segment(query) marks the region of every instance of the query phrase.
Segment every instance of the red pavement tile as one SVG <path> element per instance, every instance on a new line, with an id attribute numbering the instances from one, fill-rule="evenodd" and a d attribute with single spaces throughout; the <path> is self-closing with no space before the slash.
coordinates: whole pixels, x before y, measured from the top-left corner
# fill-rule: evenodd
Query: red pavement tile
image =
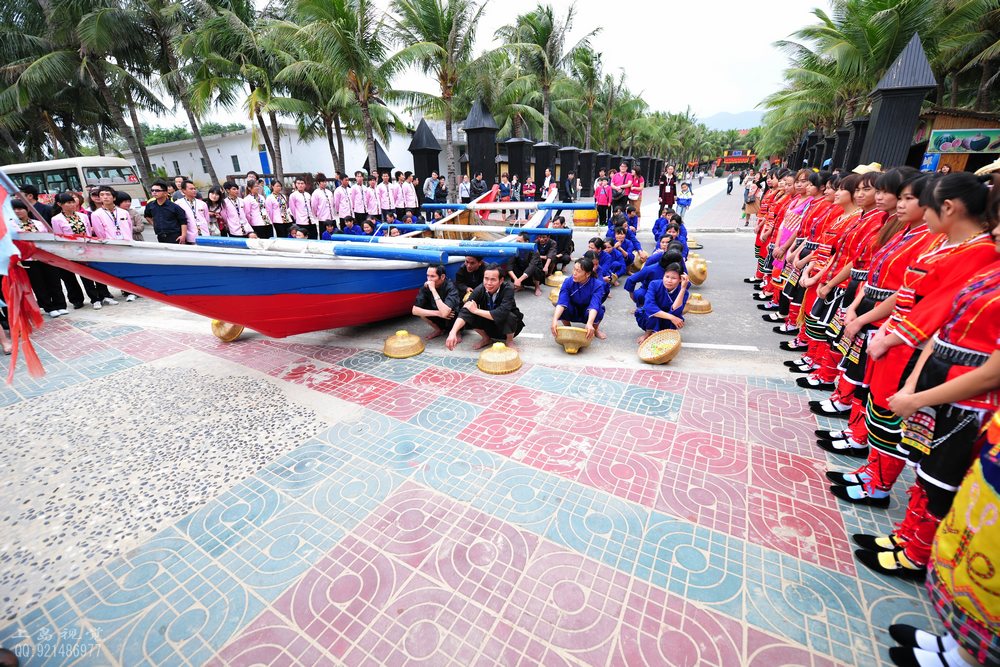
<path id="1" fill-rule="evenodd" d="M 745 540 L 747 532 L 747 497 L 745 485 L 713 474 L 705 470 L 691 467 L 684 463 L 665 462 L 663 474 L 654 508 L 671 516 L 680 518 Z"/>
<path id="2" fill-rule="evenodd" d="M 597 438 L 608 426 L 613 421 L 621 418 L 626 414 L 610 408 L 581 400 L 561 398 L 552 402 L 548 411 L 538 421 L 548 427 L 591 438 Z"/>
<path id="3" fill-rule="evenodd" d="M 508 414 L 491 410 L 480 415 L 456 436 L 461 441 L 496 452 L 508 457 L 521 447 L 530 434 L 538 428 L 538 424 L 531 420 Z"/>
<path id="4" fill-rule="evenodd" d="M 402 421 L 406 421 L 424 409 L 428 407 L 438 398 L 437 394 L 425 391 L 406 385 L 399 385 L 367 404 L 368 408 L 382 414 Z"/>
<path id="5" fill-rule="evenodd" d="M 519 386 L 506 387 L 504 392 L 494 399 L 490 406 L 489 412 L 497 412 L 514 415 L 529 419 L 537 419 L 550 411 L 554 402 L 560 399 L 556 396 L 542 391 Z"/>
<path id="6" fill-rule="evenodd" d="M 751 487 L 766 489 L 779 493 L 792 495 L 796 498 L 836 511 L 838 507 L 837 499 L 827 491 L 830 483 L 824 475 L 828 467 L 826 459 L 808 458 L 762 446 L 752 446 L 750 450 L 751 466 Z"/>
<path id="7" fill-rule="evenodd" d="M 685 395 L 680 414 L 679 423 L 684 426 L 703 431 L 743 441 L 747 436 L 746 427 L 748 416 L 745 408 L 714 401 L 694 398 L 689 395 Z"/>
<path id="8" fill-rule="evenodd" d="M 778 665 L 793 665 L 801 667 L 839 667 L 839 663 L 825 657 L 816 655 L 811 653 L 803 647 L 787 643 L 752 627 L 747 627 L 746 659 L 744 664 L 750 667 L 774 667 Z"/>
<path id="9" fill-rule="evenodd" d="M 540 427 L 533 430 L 524 440 L 520 448 L 510 455 L 512 459 L 534 468 L 559 475 L 568 479 L 576 479 L 582 471 L 595 445 L 594 439 L 567 431 L 544 427 Z"/>
<path id="10" fill-rule="evenodd" d="M 745 442 L 706 432 L 686 429 L 682 426 L 675 437 L 673 446 L 667 451 L 666 460 L 679 465 L 705 471 L 712 475 L 719 476 L 743 484 L 747 483 L 750 464 L 750 446 Z"/>
<path id="11" fill-rule="evenodd" d="M 631 451 L 604 442 L 598 444 L 586 463 L 585 468 L 578 481 L 592 487 L 647 507 L 653 507 L 655 502 L 662 474 L 662 463 L 651 457 Z"/>
<path id="12" fill-rule="evenodd" d="M 799 419 L 808 420 L 813 418 L 808 406 L 808 399 L 804 394 L 760 388 L 750 388 L 747 397 L 749 411 L 759 411 L 779 415 L 787 419 Z"/>
<path id="13" fill-rule="evenodd" d="M 624 414 L 619 412 L 607 425 L 599 440 L 612 444 L 626 450 L 650 456 L 657 459 L 667 458 L 675 440 L 678 428 L 676 424 L 653 417 L 631 414 Z"/>
<path id="14" fill-rule="evenodd" d="M 332 385 L 321 383 L 317 387 L 322 386 L 324 392 L 360 405 L 367 405 L 398 386 L 399 383 L 379 378 L 363 373 L 355 372 L 355 376 L 347 382 L 341 383 L 337 382 Z"/>
<path id="15" fill-rule="evenodd" d="M 432 367 L 421 372 L 409 380 L 408 384 L 434 393 L 481 406 L 488 406 L 506 391 L 510 390 L 509 385 L 484 377 L 479 377 L 448 369 Z"/>

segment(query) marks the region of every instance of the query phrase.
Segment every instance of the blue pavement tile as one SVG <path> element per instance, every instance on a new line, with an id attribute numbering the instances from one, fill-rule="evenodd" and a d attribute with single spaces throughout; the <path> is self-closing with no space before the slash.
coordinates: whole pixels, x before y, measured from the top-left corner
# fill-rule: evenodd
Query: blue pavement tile
<path id="1" fill-rule="evenodd" d="M 22 401 L 22 398 L 16 391 L 9 387 L 3 382 L 0 386 L 0 407 L 5 407 Z"/>
<path id="2" fill-rule="evenodd" d="M 410 423 L 440 435 L 450 437 L 458 434 L 482 412 L 484 408 L 442 395 L 436 399 L 426 408 L 422 410 L 410 419 Z"/>
<path id="3" fill-rule="evenodd" d="M 385 379 L 399 382 L 403 382 L 420 373 L 428 367 L 425 363 L 416 359 L 393 359 L 385 356 L 378 352 L 367 350 L 340 361 L 339 364 L 347 368 Z"/>
<path id="4" fill-rule="evenodd" d="M 575 374 L 542 366 L 533 366 L 516 381 L 518 385 L 562 395 L 573 383 L 578 378 Z"/>
<path id="5" fill-rule="evenodd" d="M 412 475 L 427 461 L 429 448 L 439 439 L 435 434 L 413 426 L 403 424 L 390 430 L 387 434 L 368 437 L 355 440 L 343 439 L 331 443 L 366 461 L 404 476 Z"/>
<path id="6" fill-rule="evenodd" d="M 292 505 L 284 508 L 266 523 L 246 533 L 242 541 L 219 557 L 219 564 L 227 572 L 266 602 L 272 602 L 295 580 L 344 537 L 345 533 L 325 517 L 315 512 L 304 510 L 299 505 Z"/>
<path id="7" fill-rule="evenodd" d="M 353 460 L 341 468 L 333 475 L 318 484 L 307 494 L 302 497 L 299 502 L 312 512 L 324 517 L 349 531 L 366 518 L 401 483 L 402 479 L 379 466 L 364 460 Z"/>
<path id="8" fill-rule="evenodd" d="M 83 375 L 61 363 L 46 363 L 46 374 L 39 378 L 33 378 L 26 372 L 18 372 L 15 376 L 12 387 L 22 398 L 30 398 L 43 395 L 60 389 L 76 385 L 85 380 Z"/>
<path id="9" fill-rule="evenodd" d="M 13 623 L 0 629 L 0 645 L 14 652 L 19 658 L 22 667 L 33 667 L 37 665 L 67 665 L 80 661 L 92 664 L 100 657 L 101 643 L 101 634 L 90 625 L 80 618 L 69 602 L 68 596 L 64 592 L 33 608 Z"/>
<path id="10" fill-rule="evenodd" d="M 67 322 L 78 329 L 84 331 L 99 340 L 106 340 L 127 334 L 144 330 L 138 326 L 109 324 L 108 323 L 74 318 L 67 318 Z"/>
<path id="11" fill-rule="evenodd" d="M 489 451 L 478 449 L 454 440 L 445 440 L 434 445 L 427 462 L 417 473 L 413 480 L 462 502 L 470 502 L 483 491 L 487 484 L 508 461 Z"/>
<path id="12" fill-rule="evenodd" d="M 721 611 L 734 618 L 743 618 L 743 583 L 745 552 L 745 543 L 737 538 L 655 512 L 653 512 L 641 546 L 641 551 L 635 571 L 636 576 L 677 595 Z"/>
<path id="13" fill-rule="evenodd" d="M 291 499 L 255 478 L 251 478 L 238 484 L 204 506 L 180 520 L 175 526 L 207 554 L 217 557 L 235 545 L 249 531 L 264 524 L 290 503 Z"/>
<path id="14" fill-rule="evenodd" d="M 438 366 L 448 369 L 472 374 L 482 372 L 477 368 L 477 357 L 467 357 L 456 354 L 452 354 L 445 356 L 431 355 L 424 353 L 419 356 L 420 361 L 429 365 Z"/>
<path id="15" fill-rule="evenodd" d="M 568 481 L 553 475 L 534 470 L 518 463 L 508 462 L 491 477 L 482 489 L 480 494 L 472 500 L 472 506 L 497 518 L 545 536 L 561 502 L 568 494 L 572 484 Z"/>
<path id="16" fill-rule="evenodd" d="M 325 442 L 309 441 L 291 452 L 281 457 L 264 468 L 257 474 L 258 478 L 277 490 L 294 498 L 301 497 L 335 474 L 351 461 L 352 457 L 349 452 Z"/>
<path id="17" fill-rule="evenodd" d="M 745 379 L 749 387 L 783 391 L 794 393 L 799 393 L 803 390 L 797 386 L 794 378 L 778 378 L 758 376 L 749 376 Z"/>
<path id="18" fill-rule="evenodd" d="M 352 451 L 356 445 L 373 443 L 388 435 L 392 430 L 398 428 L 403 422 L 380 414 L 370 410 L 362 410 L 355 418 L 339 422 L 327 431 L 316 436 L 317 441 L 333 445 L 342 450 Z"/>
<path id="19" fill-rule="evenodd" d="M 612 566 L 628 574 L 632 574 L 641 549 L 644 529 L 649 517 L 649 510 L 599 491 L 576 484 L 572 484 L 559 507 L 555 518 L 544 535 L 550 539 L 583 554 Z"/>
<path id="20" fill-rule="evenodd" d="M 141 364 L 140 360 L 117 350 L 107 349 L 84 355 L 73 360 L 73 369 L 90 379 L 95 379 Z"/>
<path id="21" fill-rule="evenodd" d="M 625 392 L 615 407 L 621 410 L 630 412 L 640 415 L 658 417 L 675 423 L 678 419 L 683 398 L 678 394 L 655 389 L 639 387 L 629 387 Z"/>
<path id="22" fill-rule="evenodd" d="M 575 375 L 572 382 L 562 392 L 566 397 L 589 402 L 608 407 L 615 407 L 630 386 L 620 382 L 585 374 Z"/>
<path id="23" fill-rule="evenodd" d="M 856 579 L 748 543 L 746 562 L 746 620 L 757 628 L 785 637 L 845 664 L 870 664 L 877 652 L 871 637 L 866 608 Z"/>

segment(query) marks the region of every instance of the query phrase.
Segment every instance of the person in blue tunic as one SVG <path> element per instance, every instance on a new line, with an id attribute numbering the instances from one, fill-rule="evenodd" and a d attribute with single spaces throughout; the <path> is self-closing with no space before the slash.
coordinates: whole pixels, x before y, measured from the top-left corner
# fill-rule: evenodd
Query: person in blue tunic
<path id="1" fill-rule="evenodd" d="M 667 225 L 665 232 L 665 236 L 673 242 L 680 243 L 683 247 L 682 253 L 685 260 L 687 259 L 689 252 L 688 246 L 685 241 L 680 238 L 681 228 L 676 222 L 672 222 Z"/>
<path id="2" fill-rule="evenodd" d="M 593 267 L 593 277 L 597 279 L 604 288 L 604 293 L 602 297 L 602 303 L 608 299 L 610 295 L 610 284 L 604 270 L 599 263 L 599 259 L 604 253 L 590 249 L 583 254 L 583 258 L 589 259 Z"/>
<path id="3" fill-rule="evenodd" d="M 683 267 L 684 263 L 683 258 L 678 245 L 671 249 L 668 241 L 669 237 L 664 236 L 661 240 L 662 251 L 658 251 L 649 258 L 641 270 L 627 278 L 624 284 L 624 288 L 639 308 L 643 305 L 646 293 L 651 285 L 662 280 L 666 267 L 672 264 L 677 264 Z"/>
<path id="4" fill-rule="evenodd" d="M 605 236 L 606 240 L 613 243 L 614 239 L 615 229 L 622 227 L 626 233 L 627 238 L 633 242 L 641 248 L 641 246 L 636 235 L 636 227 L 630 224 L 624 214 L 619 213 L 613 217 Z"/>
<path id="5" fill-rule="evenodd" d="M 653 225 L 651 232 L 656 243 L 658 246 L 662 236 L 664 235 L 666 227 L 670 221 L 670 215 L 674 212 L 668 207 L 664 207 L 661 211 L 659 216 Z"/>
<path id="6" fill-rule="evenodd" d="M 364 235 L 364 231 L 360 225 L 356 224 L 353 218 L 345 217 L 343 220 L 343 227 L 340 234 Z"/>
<path id="7" fill-rule="evenodd" d="M 640 344 L 655 332 L 667 329 L 681 329 L 684 324 L 683 310 L 689 296 L 688 289 L 689 281 L 680 264 L 674 263 L 665 267 L 663 278 L 659 281 L 651 284 L 645 295 L 643 308 L 636 308 L 635 314 L 636 322 L 644 332 L 636 341 Z"/>
<path id="8" fill-rule="evenodd" d="M 677 238 L 679 241 L 687 245 L 687 241 L 688 233 L 682 217 L 678 214 L 674 213 L 670 220 L 672 222 L 679 226 L 679 232 Z"/>
<path id="9" fill-rule="evenodd" d="M 605 287 L 602 281 L 594 275 L 594 265 L 592 260 L 585 258 L 574 261 L 572 276 L 566 278 L 561 286 L 552 321 L 551 330 L 555 337 L 558 324 L 568 326 L 573 322 L 583 323 L 586 329 L 588 341 L 595 336 L 600 339 L 606 339 L 607 335 L 598 329 L 605 313 L 603 302 Z"/>
<path id="10" fill-rule="evenodd" d="M 616 253 L 621 254 L 627 270 L 630 270 L 635 262 L 640 258 L 643 260 L 647 259 L 646 255 L 642 250 L 638 243 L 628 238 L 624 228 L 616 228 L 615 233 L 615 238 L 612 244 L 612 256 Z"/>

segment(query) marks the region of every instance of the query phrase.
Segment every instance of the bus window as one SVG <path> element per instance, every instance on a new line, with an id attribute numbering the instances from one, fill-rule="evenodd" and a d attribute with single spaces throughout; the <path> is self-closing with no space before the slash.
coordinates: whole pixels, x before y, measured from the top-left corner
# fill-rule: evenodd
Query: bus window
<path id="1" fill-rule="evenodd" d="M 138 183 L 138 179 L 130 166 L 114 167 L 84 167 L 84 176 L 88 185 L 99 185 L 134 184 Z"/>
<path id="2" fill-rule="evenodd" d="M 82 191 L 82 186 L 77 175 L 76 170 L 64 169 L 54 170 L 44 172 L 46 179 L 45 190 L 52 193 L 60 193 L 68 190 L 73 191 Z"/>

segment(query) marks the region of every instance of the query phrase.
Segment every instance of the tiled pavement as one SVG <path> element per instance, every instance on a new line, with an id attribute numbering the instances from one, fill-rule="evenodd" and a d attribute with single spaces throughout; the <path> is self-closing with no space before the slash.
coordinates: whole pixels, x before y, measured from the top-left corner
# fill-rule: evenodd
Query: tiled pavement
<path id="1" fill-rule="evenodd" d="M 887 529 L 905 497 L 902 485 L 889 512 L 849 508 L 825 492 L 823 470 L 855 463 L 820 454 L 808 438 L 817 424 L 798 389 L 779 379 L 687 375 L 673 371 L 529 366 L 510 376 L 488 376 L 476 371 L 474 359 L 425 353 L 409 360 L 390 360 L 377 353 L 253 338 L 225 346 L 213 338 L 69 319 L 49 322 L 37 338 L 48 373 L 38 381 L 20 374 L 12 387 L 0 389 L 0 415 L 11 424 L 0 462 L 22 476 L 0 488 L 4 545 L 0 554 L 3 612 L 11 621 L 0 629 L 0 645 L 17 648 L 24 664 L 525 665 L 887 665 L 884 628 L 899 619 L 927 626 L 934 617 L 920 587 L 859 572 L 851 553 L 850 532 Z M 95 404 L 93 423 L 62 420 L 49 432 L 45 416 L 83 409 Z M 27 460 L 69 470 L 53 490 Z M 310 406 L 336 401 L 342 416 L 322 420 Z M 86 534 L 109 525 L 106 536 L 92 545 Z M 75 501 L 97 516 L 74 516 Z M 282 395 L 309 399 L 297 406 L 281 400 Z M 213 376 L 207 358 L 225 366 Z"/>

